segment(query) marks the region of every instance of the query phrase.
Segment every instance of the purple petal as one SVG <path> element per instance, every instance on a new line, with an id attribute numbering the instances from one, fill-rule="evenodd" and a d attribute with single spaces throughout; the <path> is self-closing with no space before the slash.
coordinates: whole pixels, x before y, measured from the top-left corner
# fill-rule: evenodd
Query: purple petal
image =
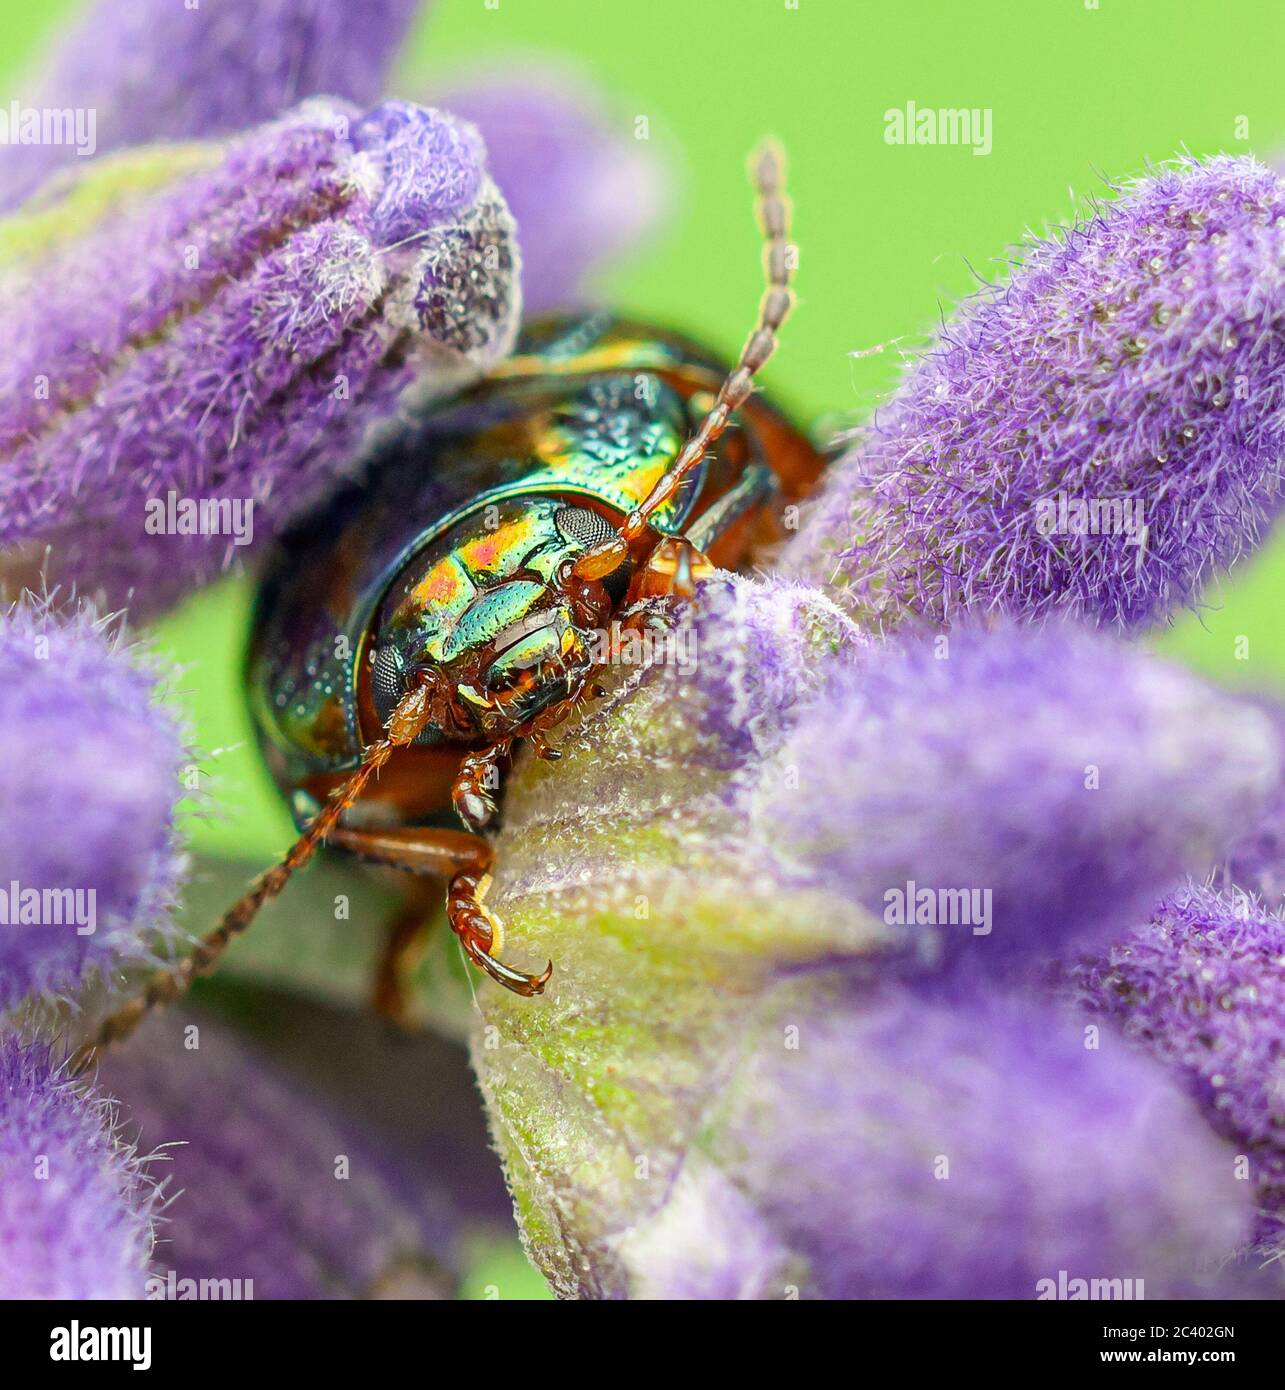
<path id="1" fill-rule="evenodd" d="M 91 973 L 107 976 L 123 965 L 151 960 L 157 936 L 173 936 L 171 910 L 186 868 L 174 822 L 182 772 L 191 760 L 179 721 L 160 701 L 168 686 L 165 673 L 128 649 L 116 631 L 84 609 L 60 613 L 30 602 L 10 610 L 0 627 L 0 892 L 4 905 L 0 936 L 0 1008 L 8 1008 L 26 995 L 71 992 Z"/>
<path id="2" fill-rule="evenodd" d="M 142 1299 L 151 1247 L 155 1190 L 130 1148 L 120 1140 L 109 1104 L 98 1095 L 71 1082 L 54 1066 L 47 1047 L 23 1047 L 11 1036 L 0 1038 L 0 1299 Z"/>
<path id="3" fill-rule="evenodd" d="M 834 572 L 886 624 L 913 614 L 946 623 L 962 608 L 1042 614 L 1063 609 L 1104 624 L 1130 626 L 1161 619 L 1175 604 L 1194 603 L 1207 579 L 1254 547 L 1280 508 L 1285 422 L 1285 182 L 1251 158 L 1219 157 L 1204 163 L 1188 160 L 1127 186 L 1119 198 L 1061 236 L 1022 247 L 1009 283 L 968 299 L 834 473 L 812 516 L 786 550 L 787 565 L 824 580 Z"/>
<path id="4" fill-rule="evenodd" d="M 324 95 L 368 104 L 382 94 L 389 65 L 419 5 L 418 0 L 366 0 L 358 7 L 341 0 L 204 0 L 198 7 L 167 0 L 97 0 L 60 42 L 26 90 L 23 108 L 55 108 L 94 113 L 92 155 L 137 144 L 226 134 L 276 116 L 305 97 Z M 0 152 L 0 202 L 12 207 L 58 166 L 79 162 L 75 143 L 8 146 Z"/>

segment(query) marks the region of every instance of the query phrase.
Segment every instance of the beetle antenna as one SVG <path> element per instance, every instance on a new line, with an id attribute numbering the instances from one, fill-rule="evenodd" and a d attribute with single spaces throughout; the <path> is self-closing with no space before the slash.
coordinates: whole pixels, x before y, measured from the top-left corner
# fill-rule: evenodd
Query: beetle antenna
<path id="1" fill-rule="evenodd" d="M 766 287 L 760 302 L 759 321 L 744 345 L 737 364 L 723 381 L 713 406 L 683 446 L 674 463 L 657 482 L 641 506 L 629 514 L 615 537 L 586 552 L 575 565 L 579 578 L 603 578 L 627 558 L 629 544 L 640 538 L 649 526 L 650 517 L 674 496 L 685 477 L 699 464 L 708 449 L 724 433 L 732 415 L 752 393 L 755 375 L 767 362 L 777 346 L 777 333 L 791 311 L 794 296 L 788 281 L 795 261 L 794 248 L 787 241 L 791 205 L 783 190 L 785 159 L 780 145 L 766 140 L 750 160 L 750 172 L 757 194 L 757 211 L 764 235 L 763 259 Z"/>
<path id="2" fill-rule="evenodd" d="M 154 971 L 136 997 L 103 1020 L 93 1037 L 80 1046 L 68 1063 L 68 1075 L 76 1076 L 88 1069 L 108 1045 L 128 1038 L 153 1008 L 182 997 L 196 977 L 211 972 L 232 940 L 246 930 L 264 905 L 280 893 L 295 871 L 305 865 L 336 827 L 343 813 L 356 802 L 373 776 L 384 766 L 396 748 L 413 742 L 429 719 L 429 691 L 420 685 L 405 695 L 387 720 L 385 737 L 367 747 L 360 765 L 345 782 L 332 793 L 331 798 L 278 864 L 261 874 L 242 897 L 233 904 L 210 932 L 200 939 L 193 953 L 174 967 Z"/>

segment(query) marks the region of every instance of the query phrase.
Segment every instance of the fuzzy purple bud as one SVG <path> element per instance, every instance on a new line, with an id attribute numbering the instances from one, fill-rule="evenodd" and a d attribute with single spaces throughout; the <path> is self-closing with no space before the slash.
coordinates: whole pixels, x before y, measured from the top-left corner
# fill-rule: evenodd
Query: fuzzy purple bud
<path id="1" fill-rule="evenodd" d="M 0 1038 L 0 1299 L 141 1299 L 151 1251 L 155 1189 L 131 1150 L 118 1136 L 110 1103 L 67 1078 L 53 1063 L 47 1046 L 25 1047 L 11 1036 Z"/>
<path id="2" fill-rule="evenodd" d="M 380 247 L 391 248 L 436 226 L 476 200 L 483 175 L 483 149 L 472 126 L 449 119 L 425 119 L 426 109 L 401 102 L 387 102 L 371 110 L 351 126 L 352 148 L 370 158 L 377 172 L 379 190 L 370 210 L 371 240 Z"/>
<path id="3" fill-rule="evenodd" d="M 1099 956 L 1081 960 L 1069 968 L 1062 986 L 1084 1009 L 1117 1023 L 1125 1038 L 1172 1067 L 1205 1112 L 1214 1129 L 1235 1145 L 1241 1179 L 1256 1192 L 1260 1215 L 1254 1245 L 1264 1259 L 1285 1259 L 1285 922 L 1242 895 L 1223 895 L 1193 882 L 1161 903 L 1148 923 Z"/>
<path id="4" fill-rule="evenodd" d="M 1202 163 L 1189 159 L 1125 186 L 1120 197 L 1062 235 L 1021 248 L 1008 284 L 987 288 L 965 303 L 835 471 L 813 514 L 787 550 L 786 564 L 817 578 L 837 577 L 885 625 L 915 614 L 937 623 L 952 621 L 961 609 L 1004 609 L 1034 616 L 1062 609 L 1107 625 L 1132 626 L 1160 619 L 1176 605 L 1195 601 L 1207 579 L 1254 547 L 1279 509 L 1285 436 L 1285 181 L 1251 158 L 1219 157 Z"/>
<path id="5" fill-rule="evenodd" d="M 593 268 L 642 239 L 663 212 L 666 200 L 659 165 L 647 145 L 636 140 L 622 117 L 610 116 L 598 91 L 562 71 L 520 71 L 452 88 L 434 98 L 445 108 L 475 122 L 488 144 L 491 171 L 515 217 L 523 255 L 522 285 L 525 310 L 528 315 L 570 308 L 583 299 L 585 278 Z"/>
<path id="6" fill-rule="evenodd" d="M 165 187 L 116 205 L 90 230 L 60 236 L 13 267 L 0 283 L 0 324 L 11 347 L 0 369 L 0 544 L 53 545 L 53 573 L 90 589 L 102 583 L 115 603 L 133 594 L 132 616 L 154 611 L 271 535 L 353 461 L 373 431 L 404 405 L 422 404 L 481 375 L 511 344 L 518 316 L 516 255 L 508 210 L 484 172 L 481 142 L 472 127 L 423 108 L 391 102 L 363 116 L 347 105 L 314 100 L 281 121 L 209 150 L 208 167 L 190 167 Z"/>
<path id="7" fill-rule="evenodd" d="M 56 167 L 131 145 L 228 134 L 276 116 L 306 97 L 323 95 L 368 104 L 381 95 L 390 62 L 419 5 L 419 0 L 366 0 L 358 7 L 341 0 L 208 0 L 200 6 L 164 0 L 97 0 L 68 32 L 21 95 L 20 110 L 68 112 L 80 122 L 80 138 L 28 144 L 14 134 L 0 156 L 0 203 L 11 207 Z"/>
<path id="8" fill-rule="evenodd" d="M 690 705 L 688 715 L 708 741 L 708 758 L 731 768 L 749 767 L 776 750 L 790 725 L 797 706 L 824 681 L 828 662 L 836 658 L 850 658 L 867 644 L 853 622 L 818 588 L 774 575 L 758 579 L 727 575 L 702 585 L 689 620 L 691 677 L 686 689 L 675 693 L 675 698 Z"/>
<path id="9" fill-rule="evenodd" d="M 195 1296 L 183 1290 L 206 1280 L 237 1289 L 241 1298 L 448 1297 L 453 1287 L 456 1227 L 443 1195 L 397 1169 L 364 1137 L 236 1038 L 216 1020 L 185 1005 L 152 1017 L 125 1048 L 106 1055 L 100 1065 L 101 1084 L 122 1102 L 122 1128 L 148 1146 L 164 1145 L 165 1164 L 152 1169 L 168 1199 L 148 1295 L 156 1298 Z"/>
<path id="10" fill-rule="evenodd" d="M 164 672 L 126 646 L 116 626 L 83 609 L 60 613 L 43 604 L 29 603 L 12 608 L 0 625 L 0 1010 L 31 994 L 72 993 L 90 973 L 106 976 L 122 965 L 150 960 L 158 936 L 173 936 L 171 910 L 186 867 L 174 824 L 182 771 L 190 762 L 183 730 L 173 711 L 160 702 L 168 687 Z"/>
<path id="11" fill-rule="evenodd" d="M 889 991 L 831 1000 L 822 992 L 813 1012 L 782 1011 L 738 1052 L 743 1061 L 721 1082 L 683 1175 L 689 1184 L 708 1178 L 733 1188 L 756 1213 L 760 1248 L 789 1252 L 751 1296 L 845 1298 L 1056 1298 L 1060 1278 L 1134 1280 L 1135 1298 L 1198 1289 L 1245 1237 L 1252 1223 L 1250 1193 L 1234 1179 L 1234 1154 L 1206 1129 L 1195 1106 L 1146 1059 L 1093 1052 L 1055 1013 L 983 995 L 942 1004 L 923 1001 L 910 992 Z M 720 1247 L 705 1234 L 722 1226 L 723 1202 L 715 1201 L 677 1235 L 684 1244 L 666 1252 L 670 1265 Z M 661 1294 L 652 1250 L 618 1239 L 631 1279 Z"/>
<path id="12" fill-rule="evenodd" d="M 941 950 L 986 964 L 1052 951 L 1084 930 L 1107 934 L 1133 920 L 1186 870 L 1206 868 L 1238 830 L 1253 822 L 1277 782 L 1281 751 L 1269 720 L 1182 671 L 1111 639 L 1065 623 L 1044 627 L 963 628 L 947 636 L 873 649 L 841 673 L 811 707 L 798 713 L 795 730 L 765 774 L 754 801 L 754 828 L 794 878 L 850 895 L 905 936 L 907 949 L 932 961 Z"/>

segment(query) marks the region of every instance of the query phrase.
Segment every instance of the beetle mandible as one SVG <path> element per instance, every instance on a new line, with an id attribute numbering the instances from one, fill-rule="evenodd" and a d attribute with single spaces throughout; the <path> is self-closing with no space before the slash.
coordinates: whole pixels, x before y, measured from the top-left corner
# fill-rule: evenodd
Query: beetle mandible
<path id="1" fill-rule="evenodd" d="M 324 842 L 378 864 L 446 879 L 448 920 L 468 958 L 493 979 L 523 996 L 541 993 L 554 967 L 528 974 L 501 959 L 503 927 L 484 902 L 494 857 L 484 833 L 495 823 L 499 774 L 519 739 L 552 758 L 547 732 L 599 689 L 604 628 L 641 628 L 656 618 L 657 600 L 693 598 L 696 582 L 716 568 L 738 568 L 772 528 L 778 505 L 805 497 L 824 465 L 807 440 L 752 388 L 792 304 L 788 215 L 779 150 L 769 143 L 752 160 L 767 282 L 756 325 L 731 372 L 685 338 L 600 314 L 551 320 L 526 329 L 514 354 L 483 382 L 376 448 L 363 473 L 286 535 L 261 587 L 248 661 L 250 699 L 265 755 L 302 832 L 283 860 L 260 876 L 178 968 L 155 972 L 139 995 L 107 1019 L 77 1056 L 84 1067 L 104 1044 L 128 1035 L 150 1008 L 181 995 Z M 391 935 L 378 992 L 384 1012 L 396 1013 L 406 935 Z"/>

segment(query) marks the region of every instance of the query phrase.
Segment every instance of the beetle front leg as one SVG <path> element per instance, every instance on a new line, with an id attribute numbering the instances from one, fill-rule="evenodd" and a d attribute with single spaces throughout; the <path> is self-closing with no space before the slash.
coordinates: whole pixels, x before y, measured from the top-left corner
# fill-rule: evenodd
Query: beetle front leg
<path id="1" fill-rule="evenodd" d="M 677 598 L 687 600 L 694 598 L 698 581 L 714 576 L 716 569 L 699 549 L 684 537 L 667 537 L 652 552 L 634 577 L 629 590 L 630 603 L 657 598 Z"/>
<path id="2" fill-rule="evenodd" d="M 498 806 L 495 794 L 499 787 L 500 763 L 509 754 L 510 742 L 503 742 L 492 747 L 465 755 L 462 761 L 451 790 L 453 805 L 463 824 L 474 833 L 480 833 L 491 825 L 497 813 Z"/>
<path id="3" fill-rule="evenodd" d="M 528 997 L 542 993 L 552 973 L 552 961 L 538 977 L 515 970 L 498 959 L 504 940 L 502 923 L 483 903 L 491 882 L 491 875 L 466 873 L 453 878 L 448 891 L 448 919 L 468 958 L 494 980 L 517 994 Z"/>

